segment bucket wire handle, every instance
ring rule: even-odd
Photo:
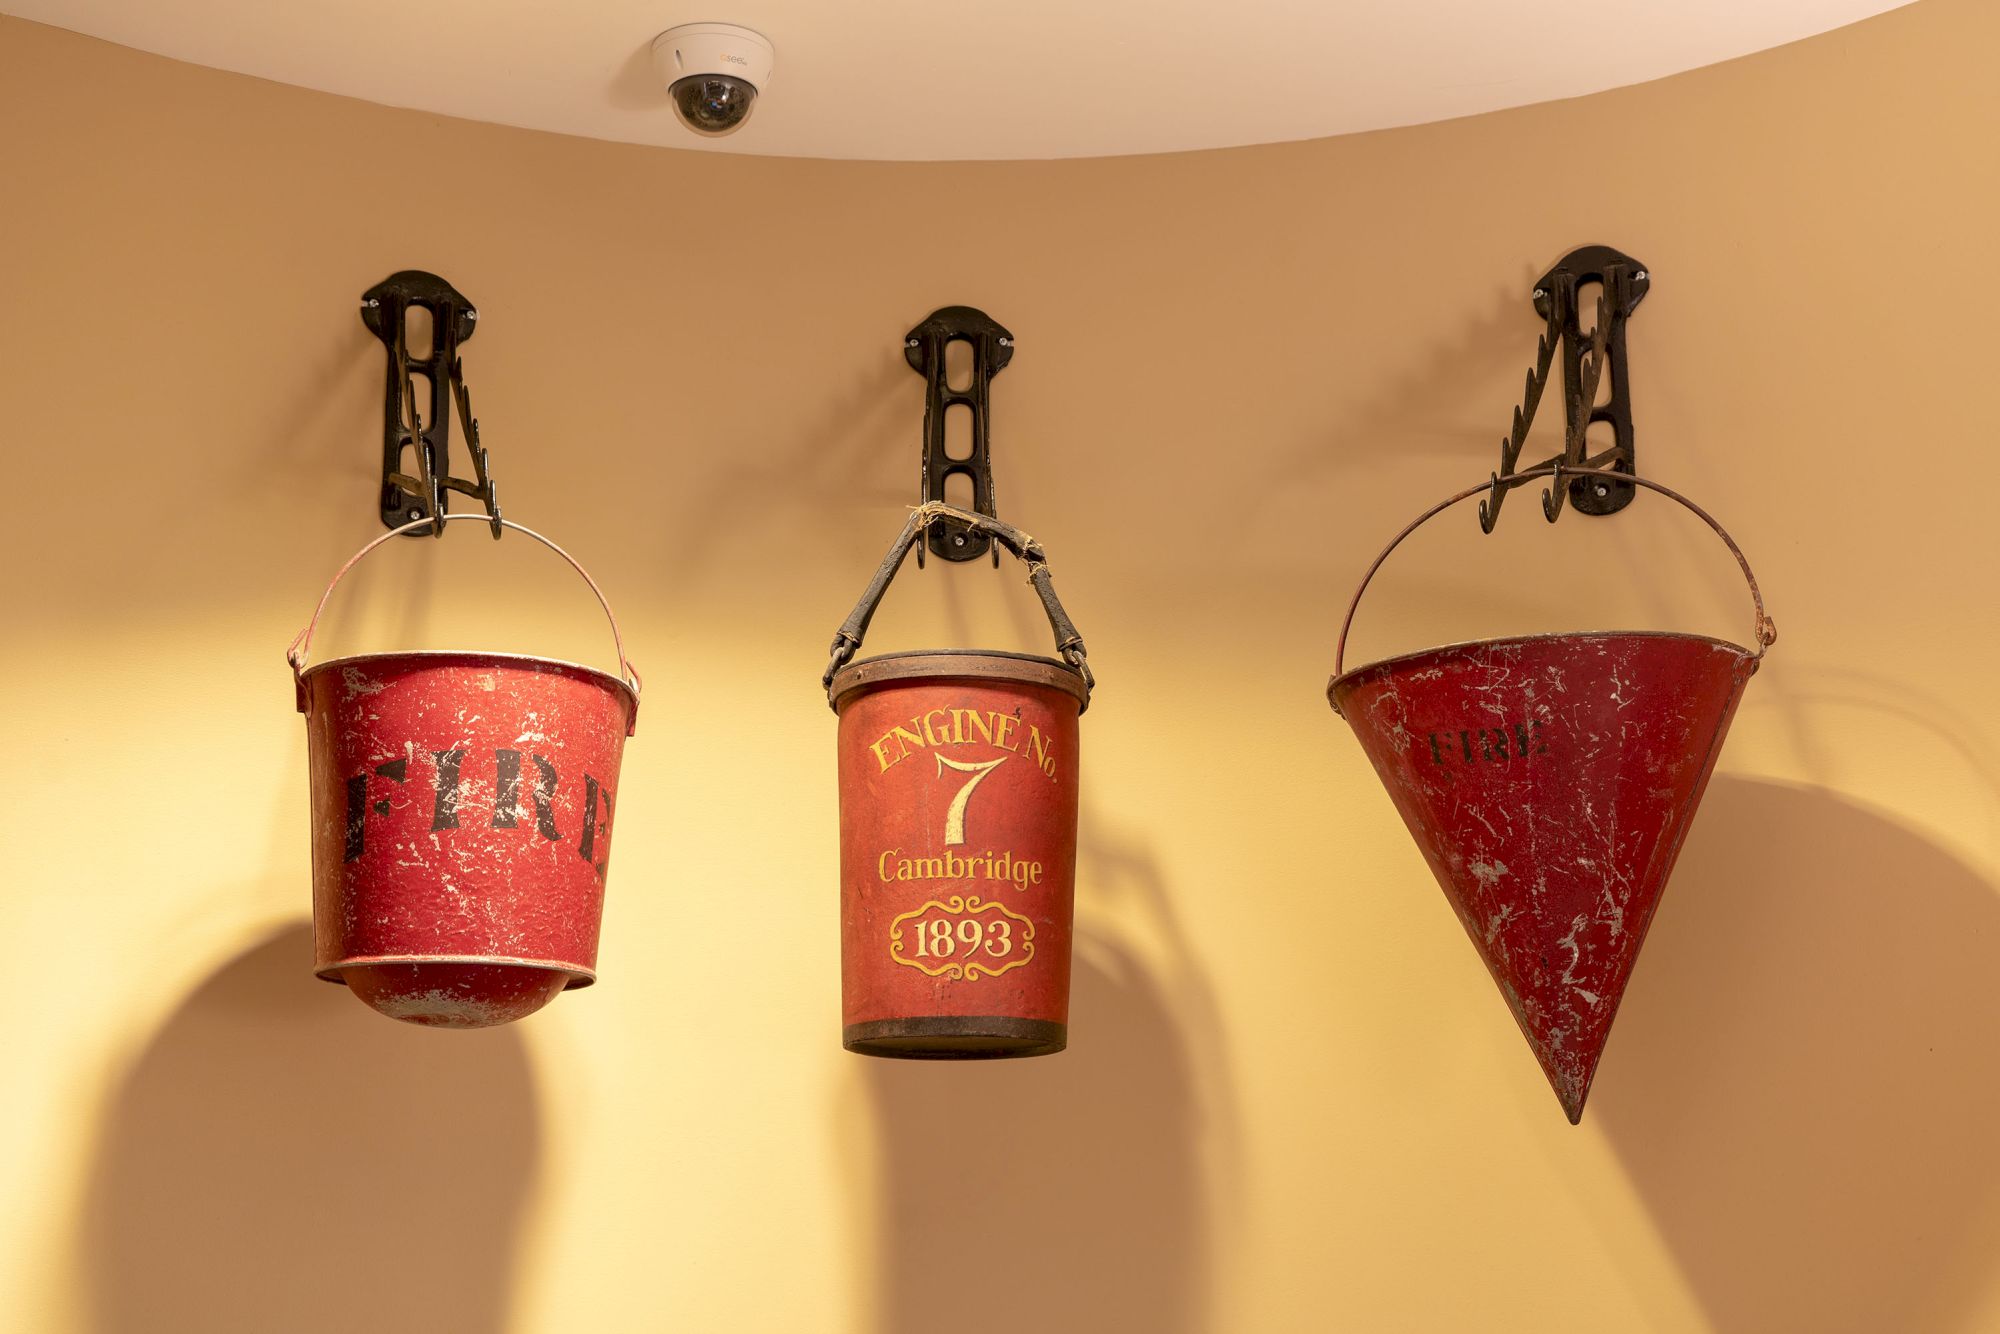
[[[637,670],[624,653],[622,635],[608,601],[592,577],[576,559],[551,539],[514,521],[502,518],[490,520],[486,514],[464,513],[427,517],[388,531],[365,545],[340,568],[323,593],[307,626],[299,632],[286,650],[286,658],[293,670],[298,689],[300,712],[307,710],[303,676],[308,651],[318,623],[338,584],[364,557],[398,536],[432,527],[433,523],[463,521],[496,522],[541,544],[563,559],[586,583],[609,621],[623,681],[638,695],[643,684]]]
[[[1376,573],[1394,551],[1414,531],[1442,511],[1476,495],[1543,477],[1551,477],[1558,488],[1565,478],[1602,478],[1635,484],[1665,496],[1686,508],[1718,535],[1737,562],[1747,582],[1756,609],[1755,637],[1757,646],[1750,660],[1758,663],[1777,638],[1775,623],[1767,614],[1759,586],[1743,551],[1721,524],[1697,504],[1668,487],[1623,471],[1574,467],[1558,463],[1505,476],[1471,487],[1432,506],[1398,533],[1371,563],[1350,601],[1337,644],[1334,677],[1344,675],[1344,653],[1351,625],[1362,597]]]
[[[1049,620],[1060,656],[1083,678],[1086,700],[1094,687],[1094,677],[1088,665],[1083,639],[1057,598],[1044,551],[1038,541],[1021,530],[993,517],[956,508],[940,502],[927,502],[915,508],[855,607],[837,632],[821,682],[830,695],[833,676],[854,656],[888,587],[911,550],[935,520],[948,519],[990,537],[1028,565],[1029,577]]]

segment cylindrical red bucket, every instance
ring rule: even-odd
[[[304,666],[318,610],[290,653],[307,728],[311,791],[316,972],[324,980],[344,983],[371,1008],[398,1020],[440,1027],[485,1027],[524,1018],[563,990],[593,983],[623,742],[633,729],[638,701],[636,678],[618,646],[627,679],[571,663],[504,653],[418,651],[355,656]],[[551,547],[589,580],[568,554],[529,529],[505,525]],[[337,575],[326,596],[353,565],[396,532],[368,545]]]
[[[1016,654],[946,652],[898,654],[850,664],[832,679],[832,700],[839,717],[844,1041],[849,1050],[909,1057],[1029,1055],[1060,1051],[1066,1043],[1077,814],[1078,716],[1087,698],[1081,677],[1060,662]]]
[[[919,1059],[972,1059],[1052,1054],[1066,1047],[1078,806],[1078,721],[1092,690],[1081,639],[1056,602],[1045,559],[1032,538],[990,518],[933,504],[919,508],[840,635],[823,682],[838,717],[844,1046],[862,1054]],[[1064,658],[958,650],[912,652],[848,662],[899,563],[933,517],[950,517],[986,533],[1026,560]]]

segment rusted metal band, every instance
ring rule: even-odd
[[[1046,556],[1039,542],[1021,530],[992,517],[959,509],[937,501],[916,506],[851,613],[836,634],[822,681],[832,707],[832,679],[860,647],[870,622],[897,571],[933,521],[947,518],[994,539],[1028,566],[1029,578],[1050,623],[1058,654],[1082,680],[1086,701],[1095,681],[1088,665],[1084,641],[1057,597]]]
[[[1767,615],[1760,588],[1743,551],[1720,523],[1693,501],[1663,485],[1624,471],[1567,467],[1559,463],[1495,478],[1466,489],[1432,506],[1400,531],[1375,558],[1363,576],[1349,604],[1337,644],[1334,677],[1345,675],[1344,656],[1351,625],[1363,595],[1384,562],[1413,532],[1445,509],[1498,487],[1510,487],[1541,477],[1551,477],[1558,488],[1566,478],[1603,478],[1644,487],[1677,502],[1709,526],[1726,545],[1746,579],[1755,607],[1755,648],[1750,661],[1758,662],[1777,637],[1775,622]]]
[[[319,980],[343,984],[342,969],[382,966],[394,967],[431,964],[519,968],[566,974],[569,980],[564,990],[581,989],[596,984],[596,971],[571,962],[504,955],[462,954],[399,954],[361,955],[337,958],[315,966],[315,975]],[[468,517],[484,518],[484,514]]]
[[[375,550],[396,537],[431,526],[435,522],[498,522],[502,527],[518,532],[551,550],[565,561],[586,583],[609,620],[622,678],[637,697],[644,686],[639,674],[624,652],[622,636],[610,604],[590,574],[563,548],[547,537],[514,521],[505,519],[490,520],[487,515],[466,513],[426,517],[390,530],[365,545],[339,569],[323,593],[307,626],[299,632],[286,650],[286,658],[294,672],[300,712],[307,710],[303,677],[309,648],[318,623],[337,586],[357,564]]]
[[[1010,1016],[941,1016],[871,1021],[844,1026],[842,1043],[847,1050],[867,1055],[905,1059],[998,1059],[1047,1055],[1063,1051],[1067,1044],[1067,1024]]]
[[[828,688],[835,711],[855,692],[916,680],[943,680],[1006,681],[1045,687],[1062,692],[1077,700],[1080,713],[1087,709],[1090,694],[1078,674],[1062,662],[1045,657],[996,651],[972,651],[944,649],[894,653],[847,663],[836,673]]]

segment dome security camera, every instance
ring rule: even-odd
[[[679,118],[691,131],[711,138],[735,132],[749,118],[759,91],[769,83],[775,59],[774,46],[760,34],[739,26],[720,23],[697,23],[673,27],[655,38],[651,48],[655,65],[667,83]]]

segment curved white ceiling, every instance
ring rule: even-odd
[[[185,61],[400,107],[588,137],[705,151],[852,159],[1024,159],[1151,153],[1305,139],[1430,121],[1599,91],[1717,62],[1847,24],[1909,0],[1048,0],[568,0],[0,0],[0,10]],[[647,57],[649,39],[666,27],[695,20],[733,21],[766,33],[777,46],[775,79],[749,123],[733,137],[703,141],[679,128]]]

